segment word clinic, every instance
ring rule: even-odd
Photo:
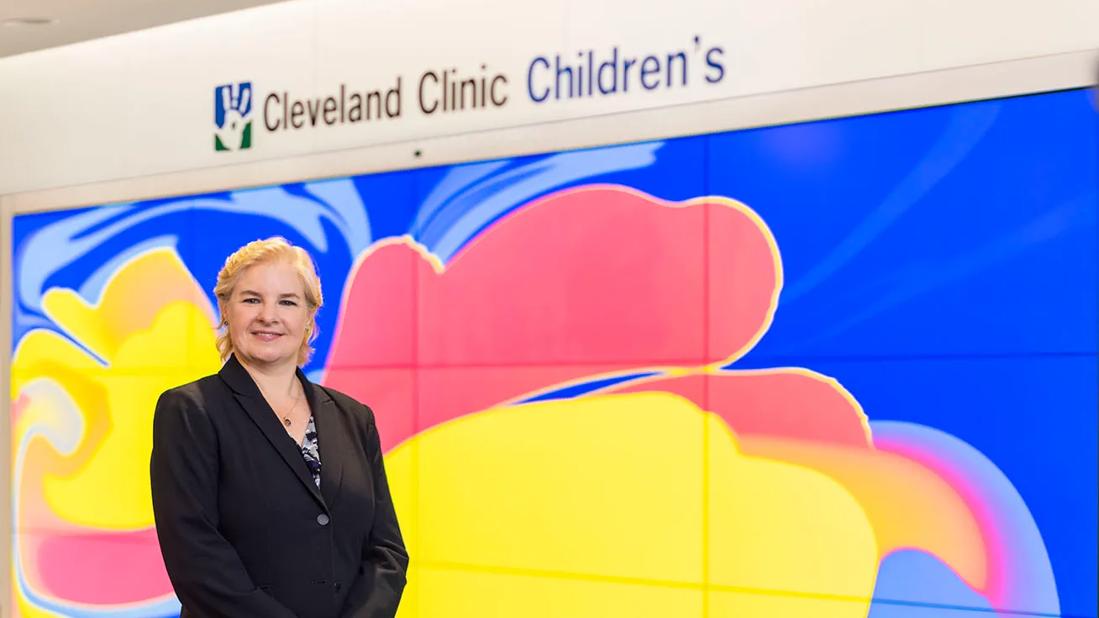
[[[264,126],[269,131],[274,131],[398,118],[402,115],[403,86],[401,76],[397,76],[391,88],[352,92],[344,83],[339,84],[338,94],[302,99],[292,98],[287,91],[270,93],[265,97],[263,111]],[[503,74],[488,75],[482,64],[480,75],[461,76],[456,68],[439,71],[425,71],[418,80],[417,96],[419,108],[424,115],[503,106],[509,97],[505,91],[508,81]]]
[[[421,111],[425,114],[431,114],[437,111],[456,111],[468,108],[501,107],[507,102],[508,97],[504,89],[508,84],[507,76],[498,73],[490,77],[485,74],[487,66],[482,63],[480,76],[462,77],[458,76],[456,67],[442,72],[427,71],[421,75],[418,88],[418,100]]]

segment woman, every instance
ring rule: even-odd
[[[299,368],[308,360],[316,332],[315,315],[322,303],[320,283],[308,253],[278,237],[247,244],[228,258],[215,286],[222,330],[217,343],[224,365],[219,373],[163,393],[156,406],[151,463],[152,498],[158,537],[168,574],[183,605],[182,617],[390,617],[395,614],[405,582],[408,561],[387,484],[377,430],[371,410],[346,395],[310,382]]]

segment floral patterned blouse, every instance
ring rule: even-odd
[[[320,479],[321,463],[319,453],[319,448],[316,429],[313,416],[310,416],[301,448],[302,455],[317,487],[320,488]]]

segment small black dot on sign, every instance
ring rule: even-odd
[[[418,157],[422,156],[422,152],[420,149],[416,149],[413,154],[415,155],[413,156],[418,158]]]

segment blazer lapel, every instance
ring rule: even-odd
[[[252,378],[234,356],[230,357],[218,374],[233,391],[235,397],[261,431],[271,445],[279,454],[302,484],[321,505],[327,508],[323,498],[307,468],[299,447],[280,424],[274,412],[263,397]],[[312,385],[306,381],[304,385],[308,394]],[[323,470],[326,463],[322,457],[322,485],[323,483]],[[299,378],[305,377],[298,369]]]
[[[348,433],[349,429],[341,423],[341,416],[335,402],[324,389],[308,381],[299,369],[299,378],[302,380],[308,402],[313,413],[318,440],[321,464],[321,484],[320,491],[330,509],[339,493],[345,456],[352,451]]]

